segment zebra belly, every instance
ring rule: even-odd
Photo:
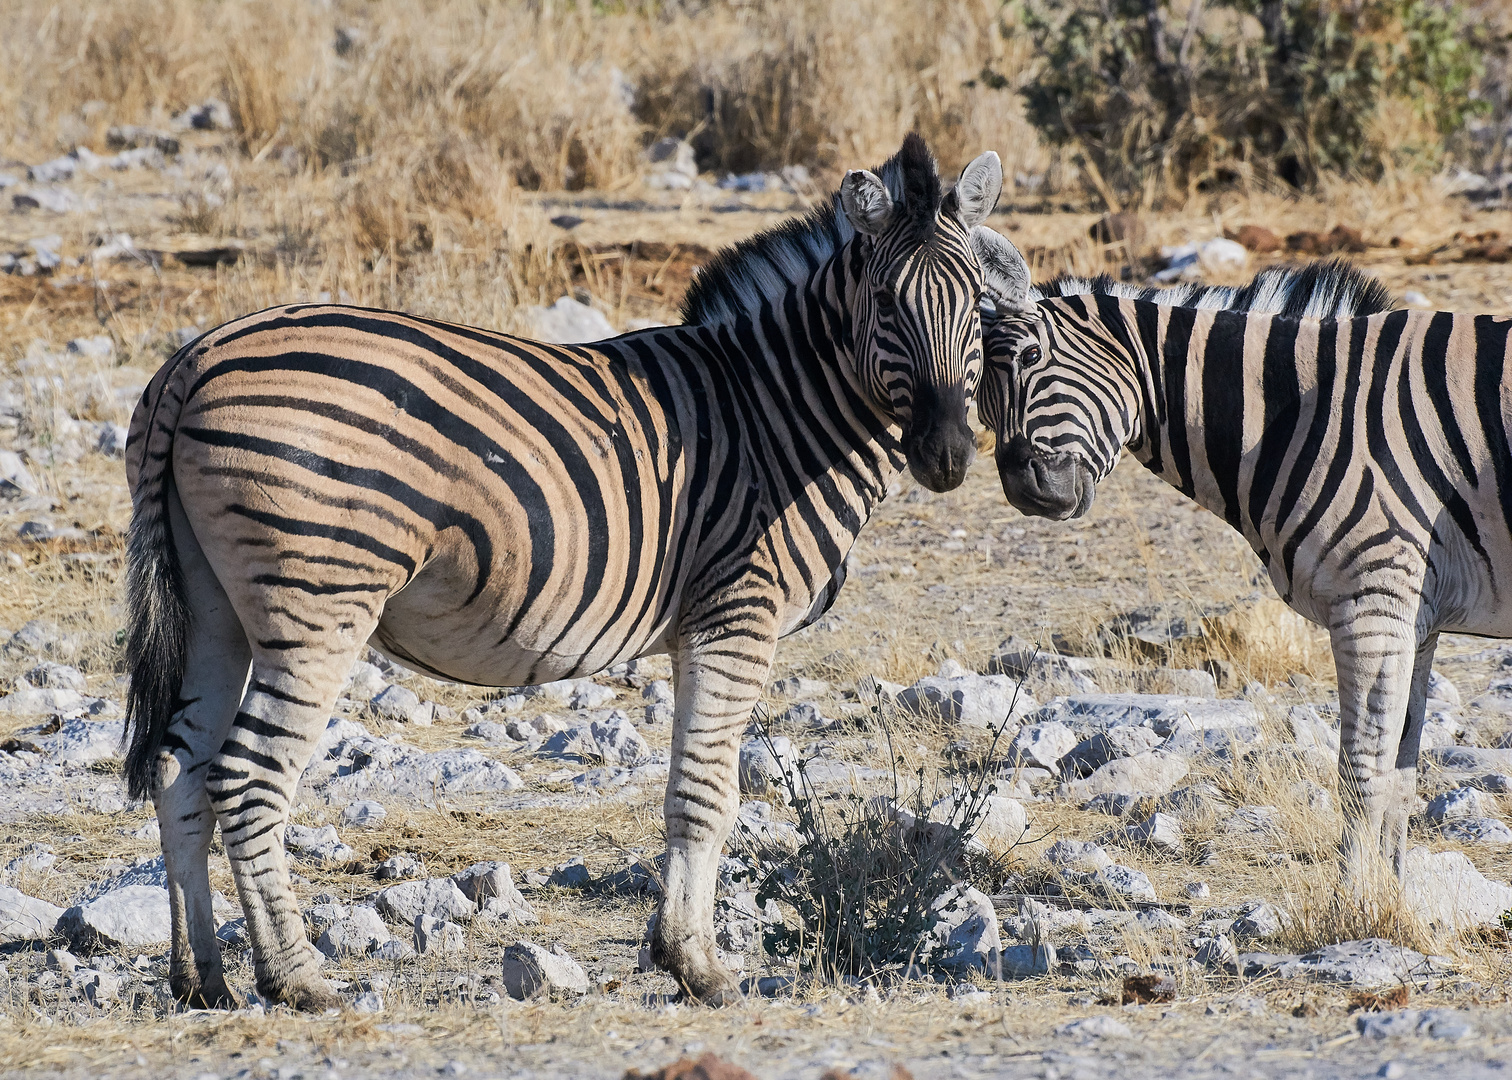
[[[488,593],[472,604],[465,603],[466,590],[459,590],[432,564],[387,602],[371,644],[401,663],[441,678],[488,687],[511,687],[593,674],[631,657],[665,649],[670,619],[664,616],[628,624],[622,620],[582,619],[562,627],[559,607],[512,604]],[[668,607],[663,595],[647,604],[653,616]],[[645,605],[648,597],[637,597],[638,604]]]

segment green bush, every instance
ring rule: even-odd
[[[1111,205],[1134,200],[1146,205],[1187,197],[1200,186],[1223,181],[1310,187],[1325,172],[1372,178],[1392,163],[1440,163],[1446,138],[1485,106],[1472,95],[1482,67],[1480,50],[1459,9],[1430,0],[1034,0],[1021,0],[1015,32],[1029,33],[1043,66],[1022,91],[1030,120],[1050,143],[1071,150],[1091,183]]]

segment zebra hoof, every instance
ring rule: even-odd
[[[186,1007],[193,1009],[234,1010],[240,1007],[240,1001],[219,975],[201,982],[197,977],[170,977],[170,989],[175,999]]]
[[[287,985],[276,985],[259,982],[258,987],[259,994],[272,1001],[284,1004],[298,1011],[315,1013],[343,1009],[343,999],[321,979],[312,982]]]

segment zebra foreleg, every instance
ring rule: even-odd
[[[739,807],[738,760],[740,738],[769,671],[774,641],[766,642],[762,654],[748,637],[737,637],[685,649],[679,659],[676,689],[676,715],[665,811],[668,848],[663,897],[651,950],[656,963],[673,975],[688,996],[708,1004],[722,1004],[740,999],[740,981],[719,961],[714,938],[713,914],[719,859]]]
[[[167,877],[171,919],[170,989],[176,999],[196,1008],[236,1008],[237,1000],[225,983],[213,912],[207,859],[217,822],[205,786],[205,770],[224,739],[244,690],[251,657],[245,634],[225,592],[208,565],[175,499],[170,502],[175,538],[193,618],[179,708],[173,716],[156,759],[156,772],[152,786]]]
[[[1425,718],[1428,683],[1439,636],[1435,633],[1427,635],[1416,651],[1404,727],[1396,755],[1395,790],[1392,804],[1387,812],[1383,837],[1383,854],[1390,858],[1397,880],[1404,880],[1408,825],[1416,790],[1421,737]]]
[[[1399,751],[1405,748],[1403,736],[1418,648],[1413,622],[1394,613],[1401,601],[1389,596],[1363,596],[1334,614],[1330,628],[1339,689],[1341,721],[1340,792],[1344,821],[1340,850],[1341,870],[1346,880],[1360,887],[1373,878],[1380,856],[1385,853],[1387,817],[1399,804]]]
[[[298,663],[291,663],[287,653],[264,653],[254,648],[251,680],[228,736],[209,768],[208,786],[241,899],[253,948],[257,990],[266,997],[308,1011],[339,1008],[342,1000],[319,975],[321,957],[308,940],[297,901],[291,888],[283,838],[297,784],[357,650],[368,635],[363,631],[350,647],[319,654],[313,642],[300,649]]]

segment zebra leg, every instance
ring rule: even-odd
[[[292,891],[283,841],[296,787],[350,667],[372,626],[351,631],[332,632],[288,650],[288,641],[260,639],[255,628],[251,679],[228,735],[209,767],[208,786],[245,914],[253,949],[257,989],[263,996],[307,1011],[341,1007],[341,999],[319,976],[321,957],[307,938],[298,903]]]
[[[1412,674],[1405,724],[1396,754],[1395,787],[1392,803],[1387,812],[1383,840],[1383,855],[1389,857],[1394,871],[1399,881],[1404,879],[1408,824],[1416,791],[1421,736],[1425,717],[1428,684],[1439,635],[1428,634],[1417,648]]]
[[[213,912],[207,860],[216,825],[205,784],[205,769],[224,739],[243,693],[251,656],[242,627],[221,584],[215,576],[186,521],[176,495],[170,494],[170,518],[193,618],[179,708],[170,723],[157,756],[153,792],[167,877],[171,919],[170,989],[176,999],[196,1008],[235,1008],[238,1002],[225,983]]]
[[[725,1004],[740,998],[739,980],[718,959],[714,938],[713,913],[720,855],[739,808],[738,767],[739,741],[768,673],[775,642],[765,642],[761,655],[752,655],[750,638],[706,643],[679,656],[670,774],[664,806],[668,845],[663,897],[652,945],[653,960],[673,975],[688,996],[709,1004]]]
[[[1362,885],[1371,878],[1386,839],[1384,834],[1387,812],[1398,804],[1398,755],[1411,694],[1418,643],[1412,622],[1393,613],[1401,606],[1399,598],[1364,596],[1334,612],[1330,628],[1339,689],[1341,721],[1340,788],[1344,825],[1340,848],[1341,869],[1347,879]]]

